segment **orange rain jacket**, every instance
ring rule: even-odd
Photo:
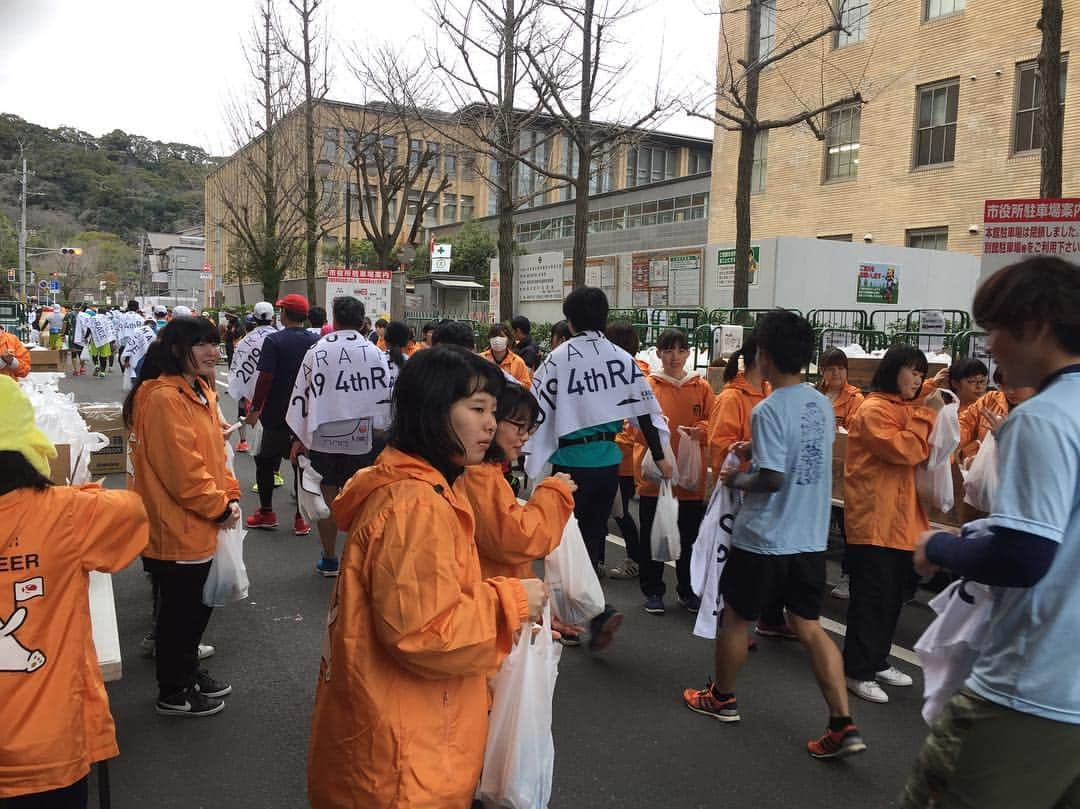
[[[531,374],[527,366],[522,358],[508,349],[506,355],[501,363],[496,363],[493,356],[492,351],[489,349],[480,354],[486,359],[496,364],[506,373],[515,379],[523,386],[527,389],[531,388]]]
[[[573,511],[574,501],[568,486],[560,480],[548,478],[537,484],[528,502],[523,507],[517,500],[498,463],[486,463],[467,467],[454,486],[455,491],[468,499],[475,516],[475,537],[483,577],[535,578],[531,563],[546,556],[559,545],[565,525]]]
[[[849,429],[850,422],[853,415],[863,402],[865,397],[859,388],[847,383],[834,402],[833,405],[837,428]]]
[[[937,415],[917,402],[906,402],[897,395],[871,392],[850,421],[846,452],[844,498],[846,541],[850,544],[864,544],[911,551],[920,533],[928,529],[928,522],[916,491],[915,467],[929,457],[928,439]]]
[[[761,391],[755,390],[747,380],[743,372],[739,372],[733,380],[727,384],[715,398],[708,420],[708,438],[711,456],[711,466],[715,476],[718,472],[732,445],[737,442],[751,440],[751,410],[771,392],[771,387],[768,382],[763,381]]]
[[[142,550],[148,539],[147,515],[137,495],[123,491],[106,491],[93,485],[80,487],[51,487],[45,490],[17,489],[0,497],[0,623],[15,627],[9,634],[0,629],[0,799],[67,787],[87,775],[91,764],[118,755],[114,726],[94,647],[88,603],[89,570],[115,572],[127,566]]]
[[[308,790],[312,809],[468,809],[479,779],[486,741],[488,701],[487,676],[495,674],[529,610],[524,590],[518,579],[482,579],[471,507],[428,462],[388,446],[373,465],[354,475],[334,501],[332,511],[338,527],[349,532],[329,609],[327,634],[316,692],[309,751]]]
[[[0,365],[0,373],[15,379],[23,378],[29,374],[31,366],[30,352],[18,337],[6,331],[0,331],[0,354],[10,350],[18,363],[18,367],[13,369],[6,364]]]
[[[681,437],[676,427],[699,427],[708,431],[708,419],[713,407],[714,395],[710,386],[704,378],[692,372],[681,380],[675,380],[662,372],[657,372],[649,376],[649,381],[658,402],[669,425],[672,451],[677,455]],[[644,478],[641,469],[647,448],[644,434],[634,426],[632,433],[638,446],[635,455],[635,477],[636,489],[639,496],[658,497],[658,486]],[[707,475],[703,475],[698,487],[690,490],[676,485],[672,491],[676,498],[682,500],[703,500]],[[708,460],[707,442],[701,446],[701,460],[703,469]]]
[[[615,442],[619,447],[623,454],[618,473],[620,477],[634,477],[634,472],[636,447],[631,425],[628,421],[624,421],[623,428],[616,436]],[[635,358],[635,362],[646,377],[651,376],[651,367],[647,361]]]
[[[991,390],[959,413],[960,432],[959,451],[960,459],[965,460],[973,458],[977,453],[989,429],[982,416],[987,412],[1005,415],[1009,414],[1009,405],[1004,393],[999,390]]]
[[[154,559],[178,561],[195,561],[212,557],[217,547],[218,520],[227,509],[229,501],[240,499],[239,484],[227,470],[222,427],[215,393],[200,377],[196,381],[207,401],[203,403],[183,376],[165,375],[142,383],[135,395],[134,421],[129,436],[128,487],[141,495],[150,519],[150,541],[144,555]]]

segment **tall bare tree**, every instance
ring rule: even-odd
[[[1063,19],[1063,0],[1043,0],[1038,27],[1043,33],[1038,63],[1040,85],[1039,104],[1039,127],[1041,135],[1041,155],[1040,196],[1044,198],[1060,198],[1062,194],[1062,161],[1063,133],[1060,88],[1061,54],[1061,39]]]

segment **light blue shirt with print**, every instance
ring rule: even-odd
[[[732,542],[735,547],[763,555],[788,555],[826,550],[831,503],[832,446],[835,435],[835,418],[830,400],[810,386],[801,384],[778,389],[754,407],[751,416],[753,470],[766,469],[783,473],[784,479],[780,490],[774,493],[748,492],[735,519]]]
[[[1011,413],[997,435],[1000,483],[989,521],[1060,543],[1050,570],[1031,588],[995,588],[995,598],[988,639],[978,656],[966,685],[983,698],[1018,711],[1065,723],[1080,724],[1080,369],[1062,376]]]

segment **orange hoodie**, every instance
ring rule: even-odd
[[[86,776],[92,763],[118,754],[113,724],[93,642],[88,600],[89,570],[115,572],[127,566],[148,542],[147,515],[136,494],[88,486],[14,490],[0,497],[0,627],[0,673],[0,702],[3,724],[0,733],[0,799],[63,788]]]
[[[919,404],[905,401],[896,395],[872,392],[855,413],[850,423],[846,452],[844,497],[846,541],[850,544],[866,544],[908,551],[912,551],[920,532],[928,529],[928,522],[916,490],[915,467],[929,457],[928,439],[936,417],[934,411]]]
[[[623,457],[619,467],[619,477],[634,477],[635,456],[636,448],[633,432],[636,423],[633,428],[628,421],[624,421],[623,429],[616,435],[615,442],[623,453]],[[647,361],[639,359],[633,360],[646,377],[651,376],[651,367]]]
[[[327,632],[316,693],[309,750],[308,791],[312,809],[418,809],[422,807],[469,807],[479,779],[486,739],[488,702],[487,677],[497,671],[529,609],[524,590],[518,579],[482,579],[471,507],[428,462],[388,446],[373,465],[354,475],[335,500],[332,509],[337,526],[348,533],[329,609]]]
[[[708,382],[695,372],[690,372],[679,381],[659,371],[649,376],[649,381],[661,409],[669,424],[672,451],[677,455],[681,437],[677,430],[678,427],[699,427],[707,431],[709,415],[713,408],[714,395]],[[656,497],[658,493],[658,485],[644,479],[641,470],[647,448],[644,435],[636,426],[633,431],[638,448],[635,454],[635,482],[639,496]],[[693,489],[686,489],[680,486],[674,487],[673,494],[680,500],[704,500],[705,477],[703,473],[699,486]],[[703,467],[707,462],[707,442],[701,445],[701,460]]]
[[[863,402],[865,397],[859,388],[847,383],[836,399],[832,402],[836,421],[836,427],[848,429],[853,415]]]
[[[196,380],[207,402],[202,401],[182,376],[165,375],[145,382],[136,390],[134,416],[129,439],[128,487],[141,495],[150,519],[150,542],[144,555],[154,559],[192,561],[209,558],[216,550],[219,527],[217,520],[225,511],[230,500],[240,500],[239,484],[226,468],[223,433],[215,394],[200,377]]]
[[[711,467],[716,475],[732,445],[737,442],[751,440],[751,413],[754,407],[772,391],[768,382],[763,381],[761,390],[755,390],[747,380],[743,372],[739,372],[733,380],[727,384],[715,398],[708,422],[708,435],[711,457]]]
[[[959,452],[960,459],[965,460],[973,458],[977,453],[989,429],[982,417],[984,413],[993,413],[1006,416],[1009,412],[1009,405],[1004,393],[999,390],[993,390],[988,392],[959,413],[960,431]]]
[[[30,352],[18,337],[6,331],[0,331],[0,355],[10,350],[18,364],[16,368],[12,368],[5,363],[0,362],[0,374],[17,379],[25,377],[29,374],[31,366]]]
[[[498,463],[487,463],[467,467],[453,487],[468,500],[475,515],[475,536],[483,577],[533,578],[532,561],[545,557],[559,545],[564,527],[573,511],[574,501],[569,488],[560,480],[548,478],[537,484],[528,502],[523,507],[517,500]]]
[[[501,363],[496,363],[494,359],[492,351],[489,349],[480,354],[486,359],[498,365],[504,372],[514,378],[523,386],[528,390],[531,386],[531,374],[527,366],[522,358],[513,352],[508,350]]]

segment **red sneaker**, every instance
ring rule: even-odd
[[[279,524],[276,515],[273,511],[265,512],[260,509],[246,519],[246,526],[251,529],[273,529],[277,528]]]
[[[842,731],[827,730],[820,739],[808,741],[807,750],[812,757],[820,759],[829,759],[840,758],[863,752],[868,748],[857,728],[854,724],[848,724]]]
[[[721,701],[715,696],[711,681],[702,689],[684,689],[683,696],[684,702],[689,709],[697,713],[705,715],[726,723],[740,722],[737,702],[734,696]]]
[[[294,519],[294,528],[293,526],[294,535],[299,536],[305,536],[310,534],[311,528],[309,524],[305,522],[301,515],[297,514]]]
[[[245,440],[241,440],[236,447],[236,452],[249,452],[249,443]]]

